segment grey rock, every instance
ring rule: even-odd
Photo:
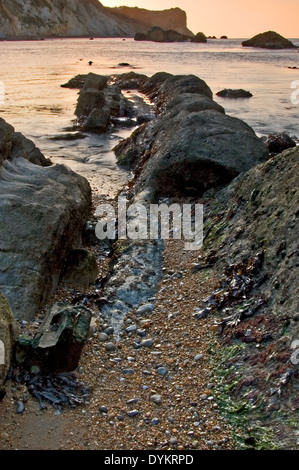
[[[171,444],[169,445],[175,446],[179,443],[178,442],[177,438],[171,438],[169,442]]]
[[[152,347],[154,343],[152,339],[148,339],[141,341],[141,342],[139,346],[140,347],[145,347],[150,348]]]
[[[158,394],[153,395],[151,396],[151,400],[154,404],[159,405],[162,403],[162,396]]]
[[[141,316],[147,313],[149,313],[153,311],[154,309],[154,305],[152,304],[146,304],[139,307],[136,312],[136,315]]]
[[[124,375],[134,375],[134,373],[135,373],[133,369],[123,369],[122,372]]]
[[[128,333],[133,332],[137,330],[137,325],[131,325],[124,330]]]
[[[147,336],[146,335],[146,330],[142,329],[144,330],[138,329],[137,332],[138,336],[143,337]]]
[[[107,334],[103,332],[101,332],[98,337],[99,342],[106,342],[108,339],[109,338]]]
[[[81,233],[89,212],[91,201],[91,191],[87,180],[73,172],[63,165],[54,165],[47,168],[33,164],[22,158],[15,158],[11,161],[5,161],[0,169],[0,211],[1,225],[0,229],[1,249],[0,288],[8,300],[16,319],[33,319],[36,313],[47,301],[57,287],[67,254],[81,244]]]
[[[186,195],[202,194],[209,188],[226,184],[239,174],[264,161],[269,157],[265,144],[259,139],[249,125],[238,119],[225,115],[222,108],[212,101],[212,93],[208,86],[197,77],[189,76],[168,77],[159,87],[156,93],[156,101],[161,107],[161,113],[149,123],[140,127],[129,137],[116,146],[115,151],[120,164],[137,166],[139,161],[144,161],[143,167],[139,172],[135,187],[137,192],[141,192],[147,188],[155,195],[170,195],[178,193]]]
[[[64,268],[62,274],[62,282],[68,286],[75,288],[80,288],[85,289],[94,284],[98,276],[98,272],[97,259],[93,251],[81,248],[80,249],[72,250],[69,254],[65,262]]]
[[[195,356],[194,359],[196,361],[200,361],[203,357],[203,355],[201,354],[199,354]]]
[[[162,376],[166,376],[168,372],[168,369],[165,367],[159,367],[157,370],[158,374]]]
[[[116,347],[114,343],[110,342],[106,344],[105,347],[106,351],[111,352],[115,351],[116,349]]]
[[[137,416],[139,415],[139,411],[137,410],[134,410],[127,412],[127,415],[132,418]]]
[[[159,419],[157,418],[153,418],[152,420],[152,424],[155,426],[157,426],[159,423]]]
[[[101,406],[100,408],[100,412],[107,414],[108,412],[108,410],[106,406]]]
[[[84,344],[88,337],[91,318],[91,312],[86,307],[82,306],[67,305],[62,303],[58,303],[53,305],[46,315],[42,323],[38,329],[33,339],[29,340],[27,337],[19,336],[16,346],[16,351],[15,355],[18,363],[32,372],[37,373],[40,371],[44,374],[60,372],[68,372],[74,370],[78,365],[80,357]]]
[[[112,327],[107,327],[106,329],[105,327],[104,333],[110,336],[111,335],[114,333],[114,328]]]

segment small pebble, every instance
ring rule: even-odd
[[[127,412],[127,415],[132,418],[133,417],[137,416],[138,414],[139,416],[139,412],[138,410],[135,410]]]
[[[169,444],[173,446],[177,445],[178,441],[176,438],[171,438],[169,442],[171,443]]]
[[[123,421],[124,419],[122,415],[117,415],[117,420],[119,421]]]
[[[108,412],[107,407],[103,406],[100,407],[100,412],[105,413],[107,413]]]
[[[137,325],[133,324],[135,325],[131,325],[124,330],[128,333],[138,330],[137,329]]]
[[[107,343],[105,347],[106,351],[111,352],[111,351],[115,351],[116,349],[116,345],[115,347],[114,343],[110,342],[108,343]]]
[[[208,396],[209,395],[203,394],[201,396],[200,394],[200,399],[203,400],[207,400]]]
[[[101,342],[106,342],[108,339],[108,335],[105,333],[101,332],[98,337],[98,340]]]
[[[136,404],[138,400],[134,398],[127,401],[128,406],[129,405],[134,404]]]
[[[158,418],[154,418],[152,421],[152,424],[155,426],[159,424],[159,419]]]
[[[121,371],[123,372],[122,373],[125,375],[134,375],[134,370],[132,369],[125,369]]]
[[[163,376],[167,375],[168,371],[166,367],[159,367],[157,370],[158,374],[162,376]]]
[[[136,315],[144,315],[145,313],[152,312],[154,309],[154,305],[150,303],[139,307],[136,312]]]
[[[146,330],[144,329],[140,330],[142,329],[138,329],[137,332],[137,334],[141,337],[145,337],[146,335]]]
[[[201,354],[199,354],[195,356],[194,359],[196,361],[198,361],[202,359],[203,357],[203,355]]]
[[[162,399],[161,395],[157,394],[151,396],[151,400],[154,404],[159,405],[162,403]]]
[[[113,327],[109,327],[105,329],[104,332],[105,333],[108,335],[112,335],[114,333],[114,329]]]

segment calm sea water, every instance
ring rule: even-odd
[[[38,147],[48,156],[57,161],[63,162],[80,172],[94,178],[96,186],[103,183],[99,179],[99,165],[106,183],[105,192],[112,194],[116,184],[127,178],[127,174],[116,168],[114,155],[111,149],[121,137],[128,135],[128,130],[108,137],[90,136],[83,140],[70,142],[51,140],[55,136],[64,133],[72,124],[78,91],[65,89],[59,86],[75,75],[91,72],[102,74],[122,73],[128,70],[118,66],[119,62],[127,62],[136,67],[136,71],[150,76],[159,71],[165,71],[175,74],[195,74],[207,82],[214,94],[224,88],[243,88],[252,92],[254,96],[246,100],[228,100],[214,96],[215,100],[225,107],[227,114],[240,118],[252,126],[258,135],[268,135],[269,133],[286,131],[293,135],[299,136],[299,106],[291,103],[292,82],[299,79],[299,71],[288,67],[299,67],[299,53],[297,49],[277,51],[241,47],[241,40],[212,40],[205,44],[180,43],[166,44],[147,42],[136,42],[132,39],[63,39],[35,41],[1,42],[0,57],[0,77],[5,87],[5,100],[0,105],[0,116],[35,142]],[[293,39],[294,43],[299,45],[299,39]],[[94,61],[92,66],[87,65],[89,60]]]

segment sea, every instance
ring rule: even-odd
[[[89,134],[82,140],[69,141],[63,137],[72,127],[75,119],[74,112],[79,91],[63,88],[60,86],[77,74],[86,74],[90,72],[107,75],[123,73],[131,70],[151,76],[157,72],[163,71],[175,74],[194,74],[207,82],[214,95],[214,99],[225,108],[227,114],[244,120],[261,136],[285,131],[291,135],[299,136],[299,39],[291,39],[298,48],[293,50],[270,50],[241,47],[243,39],[209,40],[207,44],[137,42],[130,38],[78,38],[72,39],[52,39],[32,41],[2,41],[0,49],[0,116],[34,142],[46,156],[51,158],[54,163],[63,163],[87,177],[97,190],[110,197],[114,196],[119,188],[128,178],[128,173],[117,166],[112,148],[122,139],[126,137],[133,131],[128,129],[113,132],[106,135]],[[254,96],[249,99],[230,99],[217,97],[216,93],[225,88],[242,88],[251,92]],[[131,65],[124,68],[119,63],[126,63]]]

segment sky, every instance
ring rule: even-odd
[[[288,38],[299,38],[299,0],[149,0],[100,0],[104,6],[110,7],[126,5],[125,6],[145,8],[153,10],[161,10],[175,7],[179,7],[187,12],[187,26],[195,33],[202,31],[208,36],[213,35],[217,36],[226,35],[232,38],[249,38],[264,31],[273,30]]]

